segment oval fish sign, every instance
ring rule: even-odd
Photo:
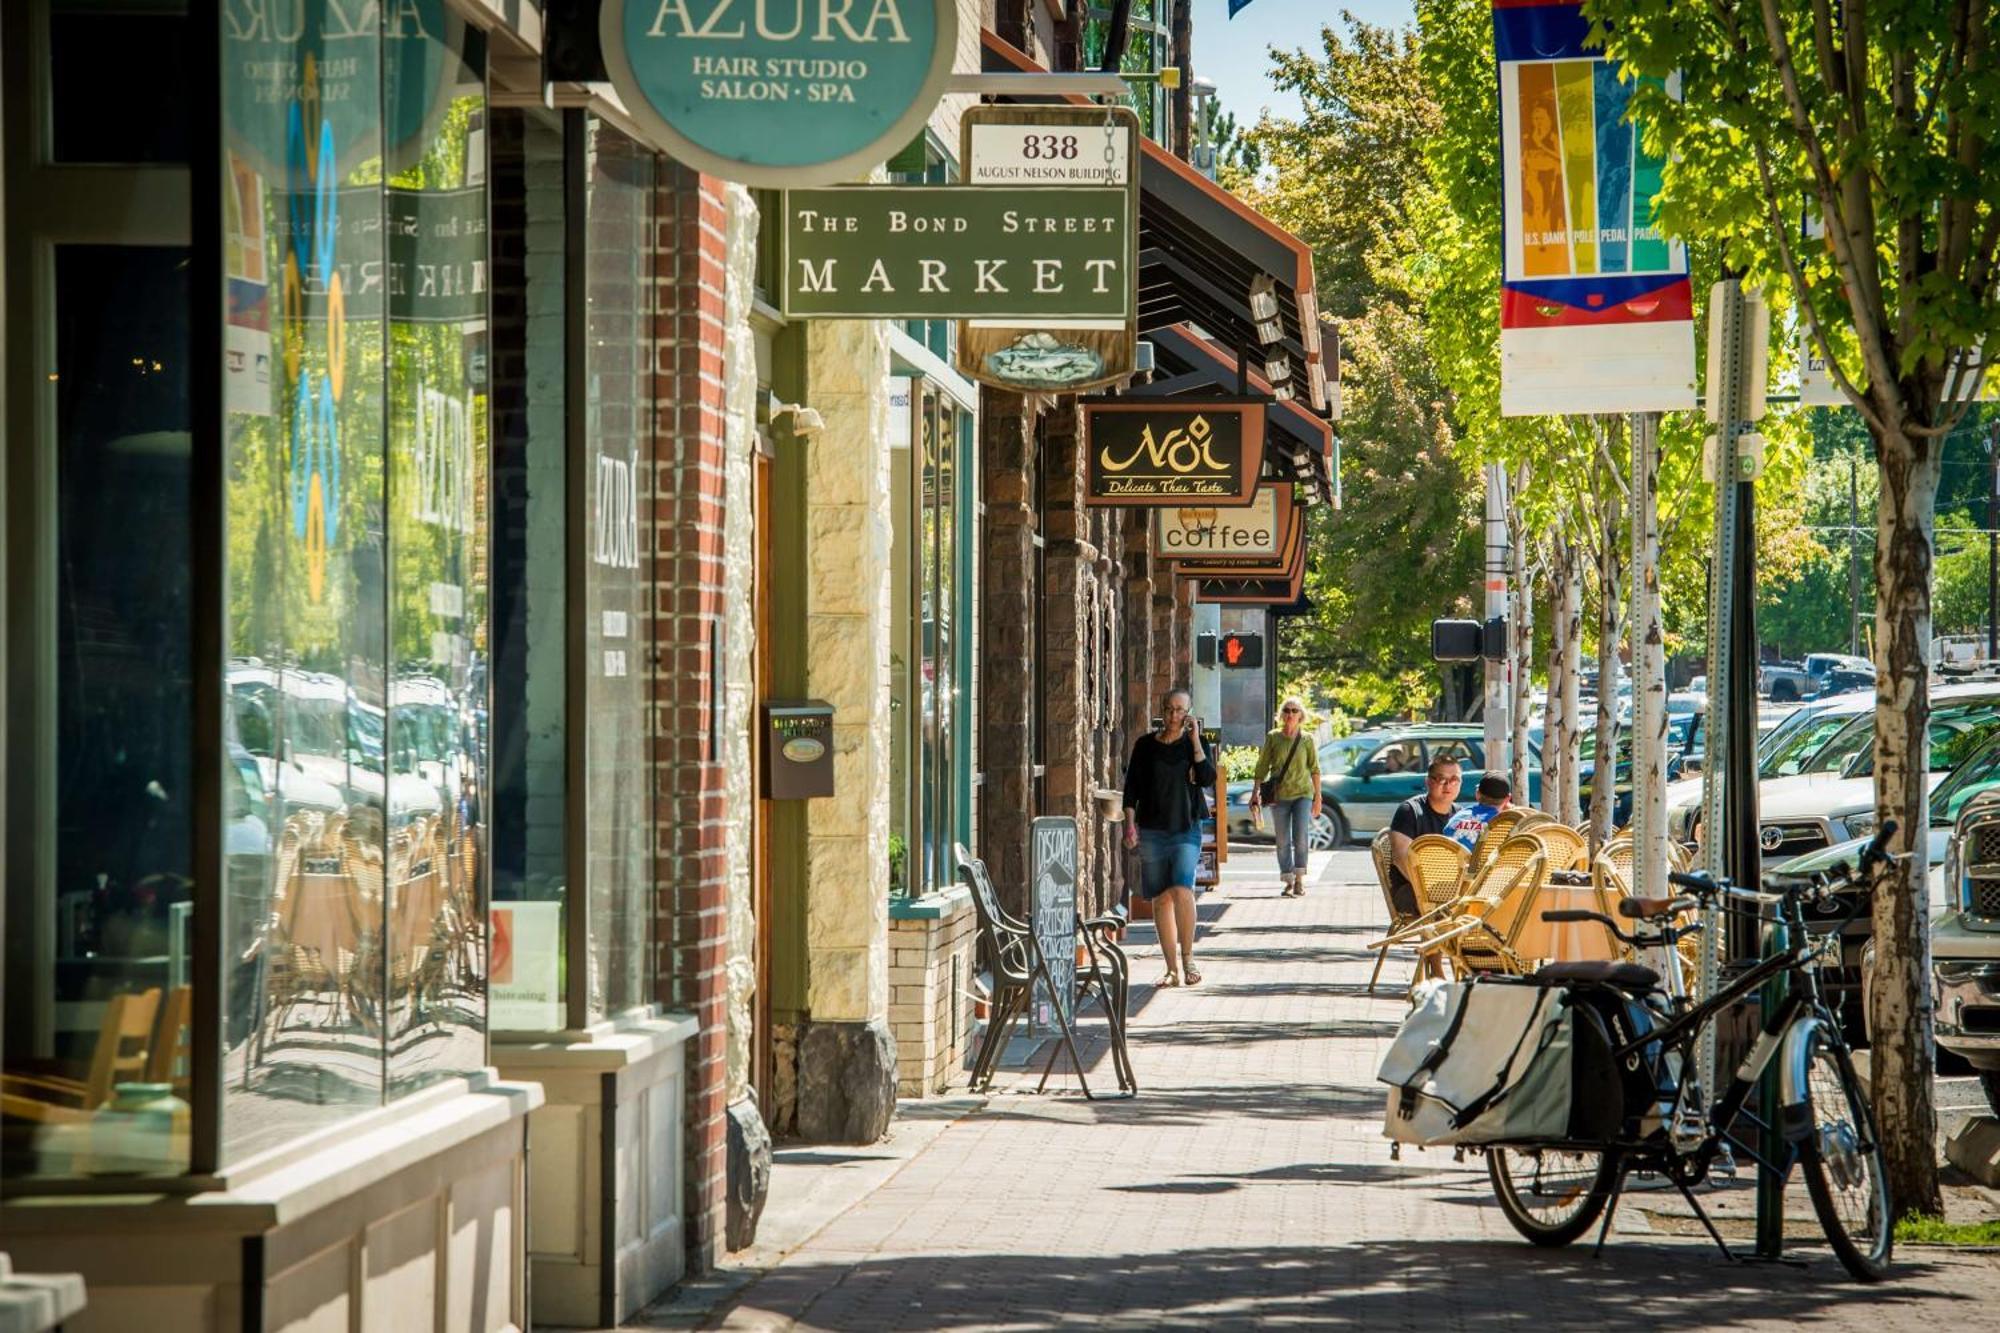
[[[698,169],[749,185],[778,188],[829,184],[858,178],[908,144],[924,127],[950,73],[957,35],[957,0],[602,0],[600,35],[608,73],[629,113],[673,156]]]
[[[781,752],[787,760],[797,763],[811,763],[820,759],[825,751],[825,744],[815,737],[801,736],[786,741],[781,748]]]

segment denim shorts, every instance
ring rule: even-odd
[[[1138,851],[1141,867],[1141,896],[1148,901],[1154,900],[1171,887],[1193,888],[1201,850],[1201,830],[1196,827],[1180,832],[1173,832],[1140,828],[1138,832]]]

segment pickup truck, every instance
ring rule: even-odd
[[[1803,664],[1764,664],[1759,670],[1759,691],[1775,702],[1796,702],[1840,691],[1874,679],[1874,667],[1868,659],[1842,654],[1816,653],[1807,655]]]

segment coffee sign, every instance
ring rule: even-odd
[[[1132,301],[1131,211],[1126,190],[1101,187],[856,186],[786,191],[782,255],[784,312],[791,317],[1087,319],[1124,319]]]
[[[922,131],[948,80],[957,39],[957,0],[601,0],[600,35],[607,71],[628,112],[673,157],[725,179],[766,187],[825,184],[866,174]]]
[[[1159,557],[1170,560],[1277,559],[1295,508],[1290,484],[1274,483],[1259,487],[1247,509],[1225,509],[1203,504],[1159,508],[1154,511],[1154,550]]]
[[[1165,505],[1202,501],[1217,507],[1242,507],[1253,501],[1261,468],[1265,430],[1265,403],[1259,399],[1161,400],[1118,398],[1082,401],[1082,432],[1088,467],[1087,501],[1094,505]]]

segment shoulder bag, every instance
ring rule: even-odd
[[[1294,739],[1284,763],[1276,774],[1259,785],[1259,796],[1263,804],[1275,804],[1278,799],[1278,792],[1282,781],[1289,771],[1303,737],[1302,730]]]

